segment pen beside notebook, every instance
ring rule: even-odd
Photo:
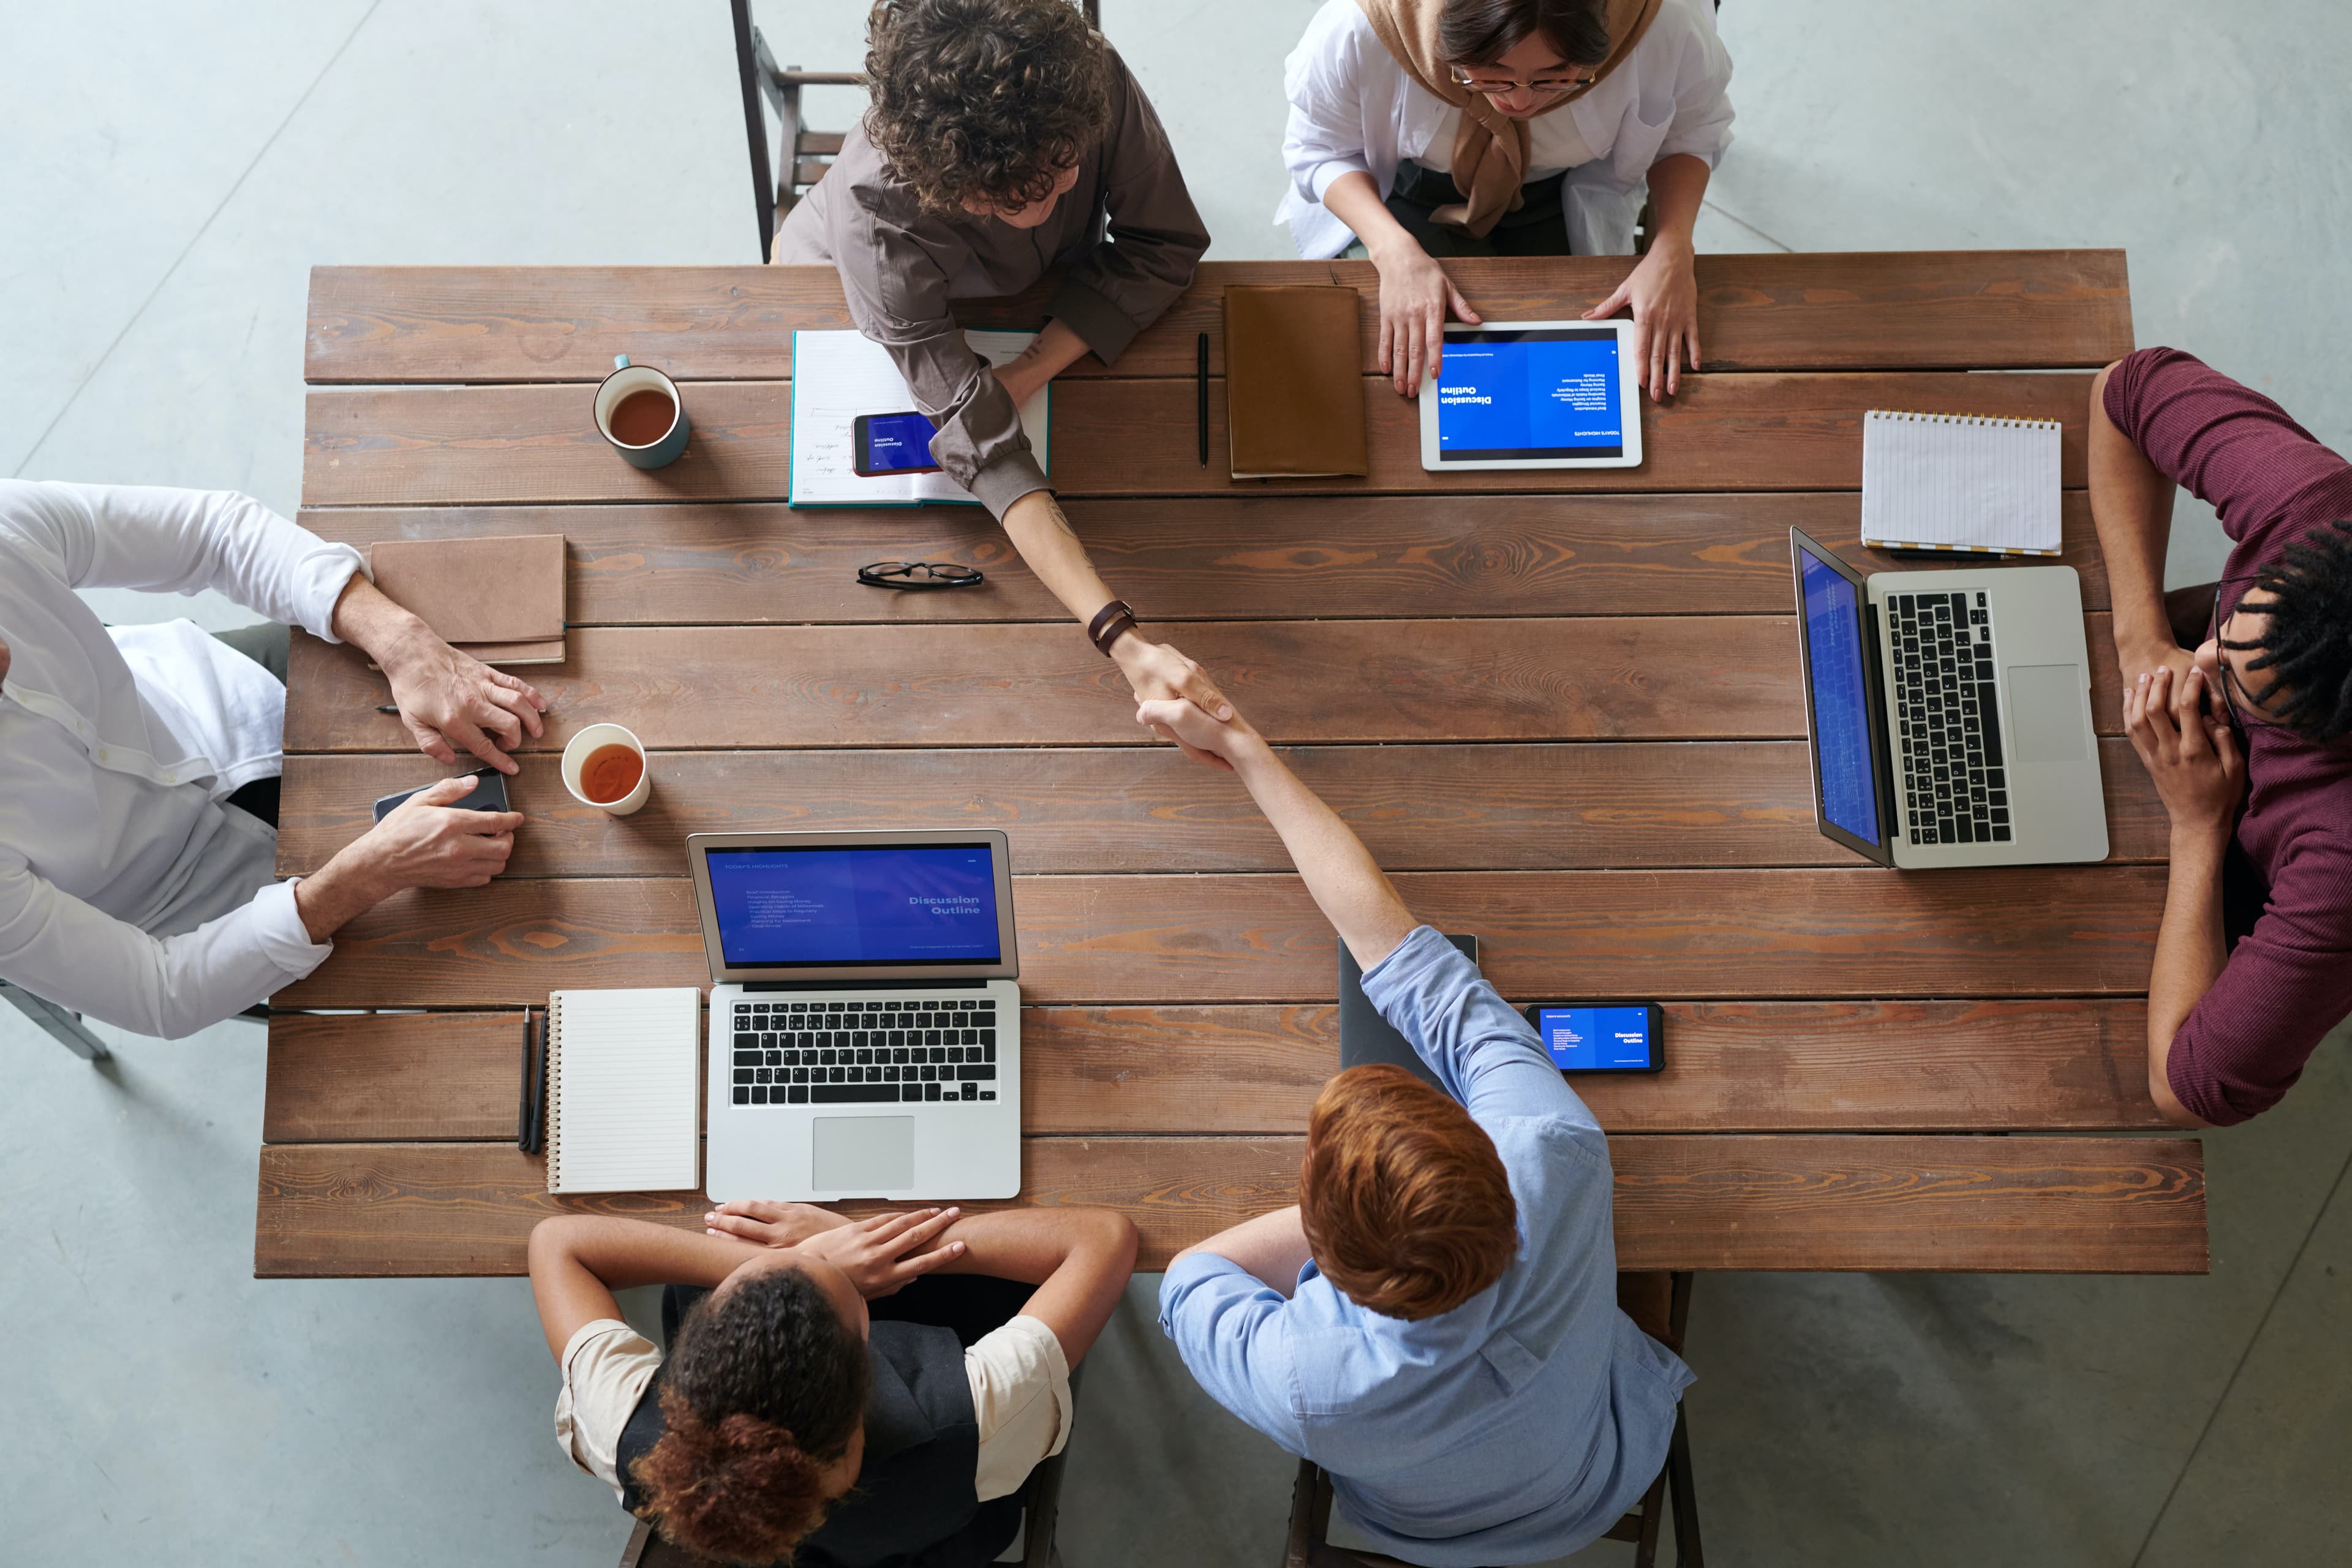
[[[544,1115],[546,1083],[546,1010],[525,1008],[523,1018],[522,1073],[519,1113],[518,1147],[527,1153],[541,1153],[544,1145]]]
[[[1209,458],[1209,388],[1210,349],[1208,334],[1204,331],[1198,334],[1196,367],[1196,426],[1198,444],[1199,465],[1206,468]]]

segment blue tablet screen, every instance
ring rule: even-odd
[[[1617,334],[1613,329],[1546,328],[1447,336],[1437,377],[1439,460],[1464,461],[1622,457],[1624,446]]]
[[[709,850],[705,856],[723,955],[728,966],[789,965],[996,963],[1001,954],[992,846],[980,844]]]
[[[1653,1065],[1647,1007],[1640,1005],[1622,1006],[1577,1006],[1537,1009],[1538,1026],[1542,1043],[1557,1066],[1564,1070],[1645,1069]]]

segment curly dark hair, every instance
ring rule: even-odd
[[[2259,653],[2246,665],[2249,671],[2270,670],[2280,696],[2268,710],[2283,724],[2309,740],[2326,744],[2352,733],[2352,519],[2312,529],[2259,573],[2252,585],[2273,595],[2265,634],[2255,641],[2223,641],[2228,648]]]
[[[1466,66],[1491,64],[1532,35],[1543,34],[1570,63],[1596,67],[1609,57],[1611,43],[1603,0],[1447,0],[1440,19],[1439,47],[1451,63]]]
[[[821,1521],[829,1501],[822,1490],[823,1470],[843,1455],[863,1421],[870,1376],[866,1346],[821,1287],[797,1268],[760,1273],[698,1302],[680,1324],[663,1373],[664,1435],[631,1472],[646,1500],[641,1510],[672,1543],[706,1557],[743,1563],[769,1563],[785,1557]]]
[[[995,206],[1020,207],[1039,200],[1098,142],[1109,125],[1112,69],[1108,46],[1067,0],[879,0],[870,15],[866,74],[872,99],[864,127],[894,176],[912,189],[927,210],[961,215],[967,197]]]

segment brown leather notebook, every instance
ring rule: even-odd
[[[565,658],[565,547],[562,534],[425,541],[406,540],[377,542],[369,552],[373,582],[386,595],[426,622],[444,640],[488,663],[505,665],[560,663]]]
[[[1228,286],[1223,301],[1231,473],[1235,478],[1366,476],[1369,469],[1360,342],[1360,295],[1350,286]]]

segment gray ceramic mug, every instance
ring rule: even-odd
[[[628,463],[644,469],[658,468],[674,461],[685,452],[691,426],[675,382],[656,368],[633,366],[626,354],[615,355],[615,370],[600,384],[593,403],[593,416],[598,429]],[[671,416],[666,427],[656,434],[649,427],[634,427],[616,432],[614,415],[625,400],[640,393],[658,395],[667,405]],[[632,443],[625,436],[637,436],[643,439]],[[635,423],[625,418],[625,426]]]

